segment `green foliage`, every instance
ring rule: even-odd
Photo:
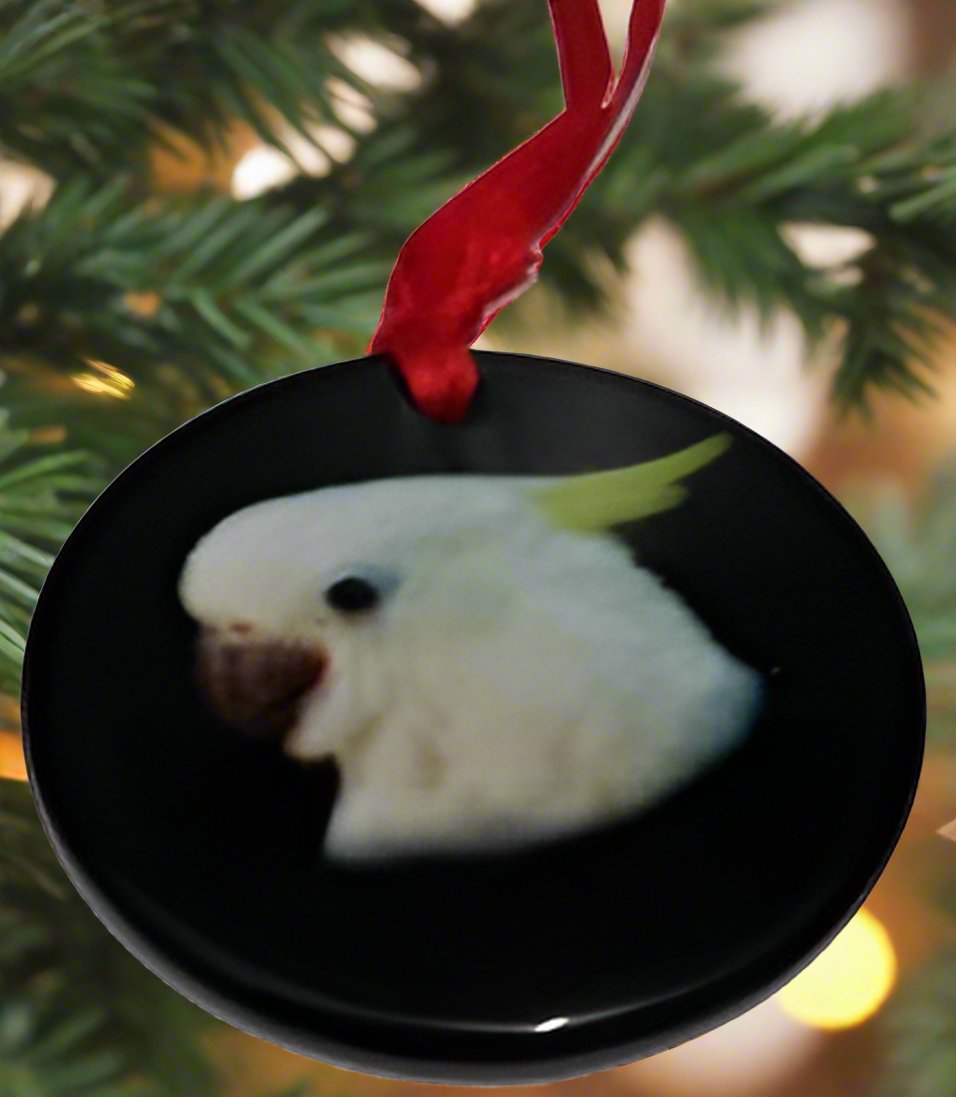
[[[60,186],[42,213],[22,216],[8,228],[0,247],[0,361],[9,371],[6,405],[17,410],[18,422],[38,425],[54,422],[69,425],[73,439],[121,465],[187,416],[232,392],[281,373],[360,350],[364,335],[374,324],[387,264],[369,259],[362,234],[331,231],[329,214],[319,206],[305,211],[208,195],[142,205],[133,195],[124,176],[106,183],[77,175]],[[133,385],[111,399],[63,381],[86,378],[102,362],[131,378]],[[136,300],[152,301],[146,315]]]
[[[60,166],[22,139],[16,112],[0,113],[0,143],[64,176],[68,192],[8,231],[1,264],[8,351],[35,353],[42,362],[87,356],[153,380],[173,362],[189,378],[217,376],[206,400],[274,374],[356,351],[371,328],[389,264],[406,234],[465,180],[523,139],[561,107],[550,29],[535,6],[488,0],[462,26],[445,27],[408,0],[384,4],[272,5],[204,4],[201,19],[186,0],[143,0],[102,10],[81,4],[6,3],[13,73],[7,82],[0,49],[0,96],[23,103],[20,70],[39,66],[38,84],[50,90],[69,82],[70,95],[32,111],[25,129],[68,161]],[[707,290],[732,309],[755,306],[765,318],[784,308],[800,317],[812,344],[837,326],[844,346],[835,394],[845,406],[864,405],[874,385],[914,394],[925,388],[939,317],[956,312],[956,235],[945,230],[956,209],[956,138],[923,135],[920,98],[911,92],[883,93],[812,120],[778,122],[708,63],[722,32],[771,5],[754,0],[710,0],[674,8],[652,80],[632,130],[574,217],[550,247],[542,278],[572,310],[604,307],[613,297],[614,273],[625,269],[625,243],[646,218],[662,215],[682,233]],[[157,124],[212,142],[227,118],[241,115],[275,144],[283,142],[283,126],[305,130],[312,121],[341,121],[328,85],[331,77],[370,94],[379,125],[357,139],[355,154],[325,177],[300,179],[250,204],[194,198],[146,215],[142,200],[149,187],[146,152]],[[372,93],[328,45],[328,31],[386,34],[426,75],[421,88],[402,95]],[[102,55],[152,89],[126,130],[86,105],[85,82],[112,78]],[[793,243],[792,227],[803,223],[861,230],[868,242],[860,256],[827,269],[809,266]],[[128,314],[122,294],[139,286],[161,293],[164,309],[149,323]],[[148,439],[132,407],[122,417],[132,453]],[[271,269],[282,285],[268,284],[255,250],[277,234]],[[111,85],[105,99],[129,111],[137,96]],[[65,131],[85,123],[102,135],[67,141]],[[67,75],[45,72],[51,57],[76,66]],[[50,256],[37,271],[30,259],[37,244]],[[283,275],[286,261],[306,270]],[[163,406],[176,396],[164,383]]]
[[[953,567],[956,554],[956,461],[943,468],[931,481],[918,507],[907,502],[899,490],[888,490],[856,503],[855,509],[896,578],[915,623],[926,672],[930,746],[951,750],[956,746],[956,571]],[[956,1091],[956,952],[951,949],[912,976],[895,997],[884,1021],[889,1057],[880,1091],[886,1097],[947,1097]],[[937,862],[942,875],[938,899],[947,910],[956,910],[956,877],[949,845],[938,838]]]
[[[203,1039],[210,1021],[202,1013],[149,974],[112,939],[65,880],[37,823],[26,787],[0,780],[0,824],[5,839],[0,847],[0,1093],[8,1097],[205,1097],[218,1091]]]
[[[427,22],[415,0],[336,0],[307,4],[289,0],[274,0],[266,5],[233,0],[131,0],[108,4],[66,0],[1,0],[0,19],[0,149],[61,176],[88,169],[108,175],[123,165],[141,164],[151,142],[175,132],[208,143],[221,142],[227,125],[239,118],[272,142],[281,143],[280,123],[305,133],[309,123],[331,121],[335,117],[327,86],[332,76],[361,91],[366,85],[338,60],[327,36],[329,31],[383,31]]]
[[[88,462],[82,455],[28,446],[25,432],[13,432],[0,418],[0,692],[16,693],[27,629],[39,590],[56,550],[67,535],[81,512],[78,500],[88,498],[102,483],[88,472]]]
[[[955,462],[945,466],[931,479],[919,507],[914,508],[897,489],[889,489],[855,504],[855,511],[881,552],[902,592],[916,629],[927,678],[929,736],[941,746],[956,747],[956,570],[953,566],[956,556],[956,468]]]
[[[939,958],[900,994],[899,999],[889,1017],[891,1055],[880,1091],[886,1097],[946,1097],[956,1091],[956,951],[951,950]]]
[[[820,119],[771,124],[767,113],[740,102],[736,90],[719,81],[696,91],[691,80],[680,91],[688,98],[686,120],[696,128],[687,144],[701,152],[693,161],[679,162],[687,151],[675,147],[671,178],[662,183],[661,208],[681,230],[706,286],[733,307],[755,306],[764,317],[786,308],[799,317],[812,344],[838,325],[842,341],[842,360],[836,376],[835,395],[844,406],[865,406],[871,388],[889,388],[911,394],[925,389],[941,315],[952,315],[956,297],[956,238],[944,228],[956,205],[938,178],[950,172],[956,160],[954,137],[923,138],[918,135],[919,103],[915,96],[898,92],[877,94],[858,103],[834,109]],[[792,228],[807,224],[861,232],[862,249],[856,257],[828,267],[809,266],[795,245]],[[666,94],[659,84],[649,97]]]
[[[900,587],[914,622],[924,660],[929,663],[956,661],[956,570],[952,566],[956,554],[956,463],[951,463],[936,473],[925,490],[919,507],[908,504],[900,490],[888,489],[876,496],[862,512],[863,521]]]

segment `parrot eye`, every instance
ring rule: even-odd
[[[378,588],[365,578],[354,576],[346,576],[333,583],[325,592],[325,600],[333,608],[346,613],[358,613],[372,609],[380,602],[382,595]]]

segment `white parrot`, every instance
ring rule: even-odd
[[[722,435],[660,460],[627,469],[563,478],[434,475],[330,487],[254,504],[222,520],[191,550],[180,580],[181,603],[201,627],[198,651],[199,679],[225,720],[280,740],[285,753],[304,762],[334,757],[342,779],[324,844],[328,856],[356,859],[404,854],[490,851],[523,846],[607,823],[646,807],[700,773],[741,740],[752,722],[761,694],[761,677],[725,651],[678,595],[635,561],[612,527],[672,507],[685,493],[678,480],[711,462],[728,444]]]

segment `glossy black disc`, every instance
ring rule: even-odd
[[[650,384],[593,369],[535,358],[482,353],[483,386],[464,424],[437,425],[412,410],[380,360],[368,359],[298,374],[233,398],[181,428],[133,464],[96,502],[60,554],[42,593],[27,651],[23,712],[31,779],[45,825],[72,880],[113,933],[164,980],[211,1012],[295,1051],[360,1070],[423,1080],[509,1083],[582,1074],[650,1054],[729,1019],[774,991],[827,943],[861,903],[888,859],[909,811],[922,758],[925,715],[922,669],[909,618],[885,566],[848,514],[795,462],[744,427],[695,402]],[[334,484],[423,473],[558,474],[626,466],[679,449],[719,431],[734,435],[731,451],[696,476],[686,504],[623,530],[644,561],[682,595],[727,649],[765,674],[770,693],[762,720],[741,748],[655,810],[612,828],[516,855],[345,868],[322,861],[318,851],[336,790],[333,771],[306,769],[214,724],[198,696],[191,669],[193,626],[175,596],[178,574],[188,550],[217,520],[254,501]]]

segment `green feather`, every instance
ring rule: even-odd
[[[719,434],[668,456],[626,468],[569,477],[552,483],[536,492],[536,499],[555,526],[581,532],[595,532],[640,519],[676,507],[687,496],[687,490],[679,481],[711,463],[728,449],[731,442],[729,434]]]

